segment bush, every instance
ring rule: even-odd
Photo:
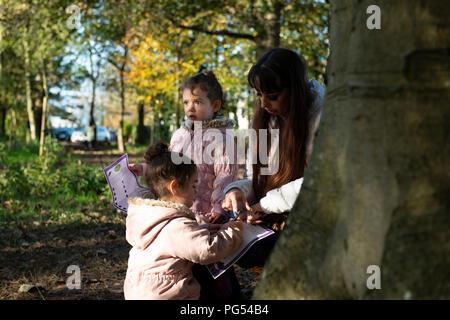
[[[9,153],[5,153],[5,148],[0,143],[0,160],[2,165],[0,168],[0,199],[4,200],[13,199],[24,199],[28,197],[44,199],[62,196],[67,197],[82,196],[90,196],[95,197],[100,194],[107,194],[108,189],[102,168],[96,167],[92,167],[79,161],[69,161],[58,168],[56,166],[58,160],[66,156],[60,146],[49,147],[45,158],[39,159],[37,155],[39,149],[33,144],[24,144]]]

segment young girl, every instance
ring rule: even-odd
[[[187,79],[182,88],[183,101],[185,114],[187,119],[179,129],[172,136],[169,150],[177,152],[181,152],[196,162],[198,170],[198,192],[191,209],[196,214],[196,218],[199,224],[204,224],[212,222],[218,222],[225,215],[221,205],[224,196],[223,191],[226,186],[237,179],[238,165],[236,148],[232,134],[228,134],[227,129],[232,129],[235,125],[235,121],[218,115],[219,111],[224,105],[223,89],[212,71],[207,71],[193,76]],[[141,165],[130,164],[130,169],[138,175],[142,175],[146,171],[145,164]],[[232,156],[227,152],[230,150],[226,148],[226,141],[232,141],[234,150]],[[213,156],[209,159],[195,160],[207,154],[207,150],[214,150]],[[196,130],[201,124],[201,133]],[[221,139],[216,139],[217,134],[221,134]]]
[[[193,263],[208,264],[217,262],[231,253],[238,248],[242,241],[242,221],[231,221],[222,225],[199,226],[195,219],[194,213],[189,209],[196,198],[197,169],[194,163],[186,163],[176,164],[171,160],[173,155],[164,143],[158,143],[149,148],[145,154],[146,166],[145,180],[158,199],[133,198],[129,200],[128,213],[126,223],[126,239],[133,247],[130,252],[126,277],[124,284],[124,291],[125,299],[198,299],[200,295],[200,285],[193,275],[192,270]],[[219,226],[219,230],[209,230]]]

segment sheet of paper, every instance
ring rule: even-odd
[[[241,246],[231,255],[227,257],[219,262],[212,264],[206,266],[213,278],[216,279],[241,258],[250,248],[253,244],[262,239],[273,234],[274,232],[273,230],[267,229],[260,226],[244,223],[243,226],[243,240]]]
[[[128,206],[128,198],[133,196],[136,197],[144,197],[149,192],[149,188],[140,185],[137,177],[128,167],[128,155],[125,154],[103,170],[112,195],[113,203],[114,207],[126,213]]]

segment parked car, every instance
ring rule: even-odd
[[[78,130],[73,132],[71,136],[70,141],[74,143],[85,142],[87,142],[87,138],[84,132],[84,128],[80,130]]]
[[[51,136],[55,139],[59,141],[70,141],[71,135],[75,130],[76,129],[70,128],[52,128],[48,129],[45,129],[45,135],[51,134]]]
[[[55,138],[60,141],[70,141],[71,135],[71,134],[76,130],[72,128],[56,128],[53,133]]]
[[[111,135],[109,131],[109,130],[102,126],[97,126],[96,129],[97,141],[101,141],[110,142],[111,140]],[[75,143],[80,142],[87,142],[86,130],[86,126],[80,130],[74,131],[71,136],[70,141]]]
[[[111,135],[109,130],[102,126],[97,126],[96,135],[97,133],[97,141],[101,141],[110,142],[111,140]]]
[[[116,129],[114,130],[109,130],[110,134],[110,138],[111,138],[110,142],[117,142],[117,131]]]

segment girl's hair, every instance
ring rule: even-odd
[[[184,187],[190,178],[197,170],[196,165],[191,161],[184,161],[180,164],[175,164],[172,160],[172,152],[168,151],[168,145],[162,142],[157,142],[148,148],[144,155],[145,162],[148,164],[145,176],[146,183],[155,193],[158,199],[171,194],[166,187],[167,182],[173,179],[175,179],[180,187]],[[186,158],[180,152],[179,155]]]
[[[290,100],[289,105],[282,106],[281,112],[286,115],[284,120],[279,117],[278,121],[280,133],[279,150],[279,170],[275,175],[260,175],[261,162],[253,163],[253,186],[258,200],[271,190],[277,188],[290,181],[303,177],[306,164],[306,144],[308,132],[308,115],[312,102],[312,97],[306,77],[306,66],[303,58],[293,51],[281,48],[273,48],[264,53],[251,68],[248,74],[249,85],[262,93],[272,93],[281,91],[287,87]],[[255,113],[253,123],[253,129],[269,129],[270,115],[261,108],[260,99],[255,100]],[[270,150],[270,130],[268,136],[268,150]],[[256,145],[259,149],[259,140]]]
[[[185,89],[190,89],[192,93],[196,88],[199,88],[207,93],[207,96],[212,103],[218,99],[221,103],[221,109],[223,109],[225,105],[225,99],[223,93],[222,87],[213,72],[209,70],[210,71],[205,71],[197,74],[187,79],[182,87],[182,91]]]

